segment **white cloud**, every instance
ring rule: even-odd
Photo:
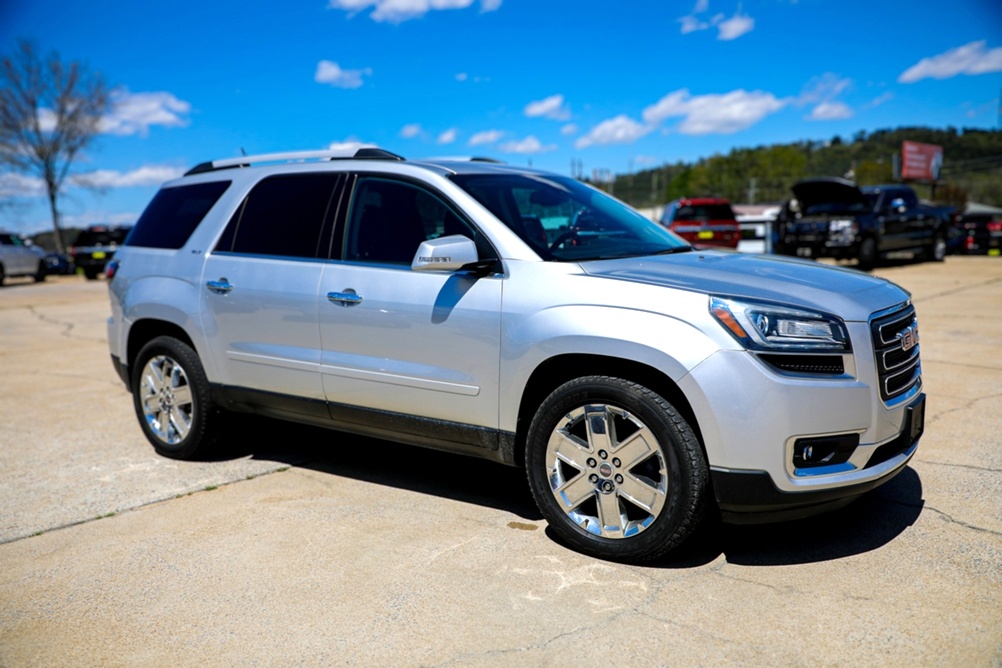
[[[351,151],[366,147],[375,147],[375,144],[361,141],[353,137],[349,137],[349,138],[341,142],[336,141],[329,144],[328,149],[332,151]]]
[[[807,120],[840,120],[850,118],[855,114],[845,102],[835,99],[840,95],[850,89],[853,84],[852,80],[830,72],[814,78],[805,85],[803,91],[794,103],[798,106],[812,105],[811,113],[807,116]]]
[[[572,135],[577,133],[579,129],[577,125],[573,123],[570,123],[563,126],[560,131],[561,135],[568,136]]]
[[[552,151],[557,149],[557,145],[543,145],[534,135],[530,135],[521,140],[512,141],[502,144],[498,147],[500,151],[507,153],[530,154]]]
[[[98,170],[86,173],[74,175],[71,179],[75,185],[102,189],[142,186],[158,186],[165,182],[182,176],[185,170],[181,168],[161,165],[149,165],[127,172],[123,172],[115,170]]]
[[[706,29],[710,27],[708,23],[701,21],[694,16],[689,15],[678,18],[678,22],[682,24],[680,29],[682,34],[686,34]]]
[[[472,5],[474,0],[329,0],[328,8],[346,10],[351,15],[372,8],[370,18],[375,21],[382,22],[398,23],[423,16],[430,11],[440,10],[465,9]],[[497,10],[502,5],[502,0],[480,0],[481,12],[489,12]]]
[[[468,74],[464,72],[463,72],[455,74],[455,78],[456,80],[462,82],[467,80],[468,78]]]
[[[490,144],[494,143],[502,138],[504,134],[504,132],[500,130],[486,130],[474,134],[469,140],[468,145],[471,146]]]
[[[648,126],[655,126],[669,118],[679,116],[683,117],[677,130],[686,135],[728,134],[746,129],[786,106],[788,102],[763,91],[747,91],[740,89],[722,95],[714,94],[692,97],[686,88],[669,94],[656,103],[644,109],[643,117]]]
[[[185,116],[191,111],[191,104],[179,99],[169,92],[135,93],[121,92],[112,97],[112,111],[100,120],[98,130],[103,133],[123,136],[137,134],[145,136],[151,126],[176,127],[186,126],[189,122]]]
[[[746,34],[754,29],[755,20],[749,16],[741,14],[739,9],[732,18],[714,23],[718,29],[718,40],[725,41],[733,40]]]
[[[854,114],[850,107],[844,103],[835,101],[833,102],[823,102],[817,105],[813,108],[811,114],[806,118],[809,120],[841,120],[851,118]]]
[[[436,141],[439,144],[450,144],[456,141],[457,136],[458,132],[455,128],[450,128],[440,134]]]
[[[530,102],[524,109],[525,116],[530,117],[543,117],[555,120],[566,120],[570,118],[570,112],[564,105],[564,96],[561,94],[557,94],[548,97],[542,100]]]
[[[6,173],[0,173],[0,199],[7,199],[25,197],[37,197],[46,194],[46,187],[43,179],[36,177],[32,177],[17,173],[8,172]]]
[[[624,115],[604,121],[596,126],[586,135],[575,142],[575,147],[579,149],[594,145],[623,144],[632,143],[652,130],[652,127],[643,125]]]
[[[925,78],[946,79],[962,74],[973,75],[1002,71],[1002,47],[986,50],[986,41],[982,40],[964,45],[933,57],[924,58],[898,76],[898,83],[913,83]]]
[[[403,127],[399,133],[401,137],[406,138],[412,138],[416,137],[420,135],[422,131],[420,124],[408,124]]]
[[[879,106],[889,101],[894,98],[894,94],[888,91],[875,98],[865,105],[868,108],[874,108]]]
[[[691,13],[695,14],[702,13],[708,11],[709,7],[709,0],[697,0],[697,1]]]
[[[315,75],[315,81],[337,87],[349,89],[353,89],[361,87],[363,83],[362,77],[372,75],[372,68],[366,68],[359,70],[344,70],[337,63],[327,60],[321,60],[318,64]]]

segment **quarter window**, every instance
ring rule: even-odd
[[[125,241],[125,245],[167,249],[178,249],[183,246],[208,212],[230,185],[230,181],[221,181],[160,189],[141,216]]]

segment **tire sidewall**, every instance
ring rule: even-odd
[[[210,428],[215,410],[208,382],[196,352],[184,342],[169,336],[160,336],[149,341],[140,351],[133,365],[131,383],[135,412],[144,434],[159,454],[176,459],[192,459],[210,445]],[[161,355],[168,357],[182,368],[187,378],[193,402],[191,427],[184,439],[174,444],[166,443],[157,436],[146,422],[142,401],[142,373],[150,360]]]
[[[647,388],[618,378],[602,377],[585,377],[566,383],[553,392],[543,403],[532,420],[526,443],[526,471],[532,493],[542,513],[554,531],[573,548],[592,555],[618,561],[644,561],[655,558],[678,546],[691,534],[702,518],[708,476],[704,459],[694,434],[675,409],[662,398]],[[550,435],[558,423],[569,411],[589,403],[604,403],[624,409],[637,416],[657,437],[667,469],[668,485],[664,507],[652,524],[635,536],[619,539],[601,537],[587,532],[570,519],[554,498],[547,476],[546,449]]]

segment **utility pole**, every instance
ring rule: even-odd
[[[749,179],[748,196],[748,204],[754,204],[757,190],[757,180],[754,176]]]

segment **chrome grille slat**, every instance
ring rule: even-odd
[[[908,336],[910,332],[917,332],[917,323],[914,307],[908,303],[898,311],[872,319],[870,323],[881,396],[883,402],[889,402],[907,393],[921,382],[920,346],[917,342],[908,350],[904,350],[902,336]]]

